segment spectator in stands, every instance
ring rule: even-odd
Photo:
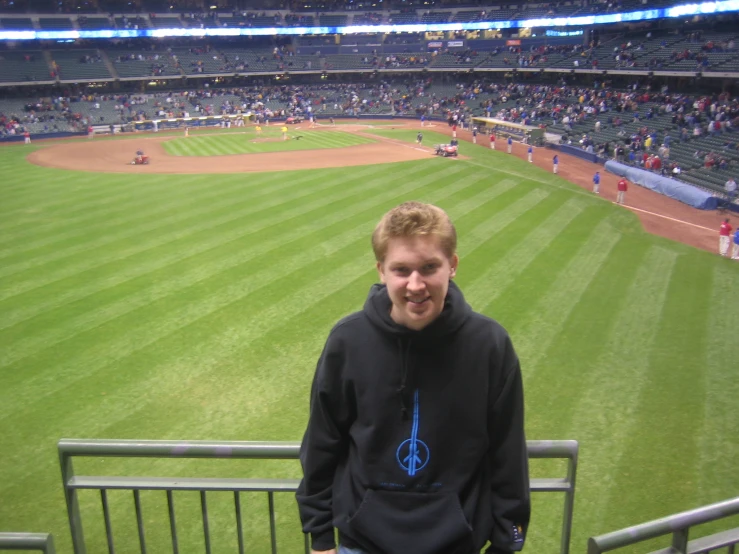
[[[338,527],[340,552],[479,552],[489,539],[495,552],[510,552],[522,549],[530,515],[528,466],[523,424],[523,391],[519,362],[506,331],[492,320],[473,312],[452,280],[457,271],[456,232],[446,213],[434,206],[409,201],[385,214],[371,237],[381,284],[372,286],[363,310],[344,319],[331,331],[318,364],[312,386],[309,421],[299,454],[304,474],[296,495],[305,533],[311,534],[312,552],[336,553],[334,525]],[[465,414],[461,420],[448,414]],[[489,386],[478,386],[483,377]]]
[[[730,202],[734,201],[737,195],[737,184],[733,177],[730,177],[725,184],[725,188],[727,196]]]

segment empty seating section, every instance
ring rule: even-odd
[[[464,52],[456,53],[445,53],[439,54],[433,57],[429,67],[437,68],[469,68],[473,67],[480,62],[480,56],[477,54],[474,55],[468,51]]]
[[[189,75],[202,73],[202,74],[235,73],[238,60],[229,59],[214,49],[206,53],[205,49],[197,48],[172,47],[172,55],[176,57],[182,70]]]
[[[459,10],[455,14],[451,22],[462,22],[460,23],[480,21],[481,16],[481,11],[474,11]]]
[[[109,18],[105,17],[80,17],[77,22],[80,28],[86,30],[96,30],[111,29],[115,27],[114,23]]]
[[[221,48],[219,51],[221,55],[225,55],[228,59],[234,63],[241,64],[241,63],[248,64],[248,72],[274,72],[279,71],[280,61],[274,57],[272,50],[266,49],[228,48]]]
[[[34,29],[33,21],[29,18],[0,18],[0,24],[4,30],[27,30]]]
[[[64,51],[50,51],[51,57],[57,64],[60,80],[66,80],[93,81],[99,79],[110,79],[112,76],[109,71],[100,54],[97,50],[66,50]]]
[[[420,20],[421,23],[448,23],[451,16],[451,12],[426,12],[421,15]]]
[[[383,42],[383,37],[379,34],[370,34],[368,35],[345,35],[340,37],[342,47],[343,46],[348,46],[352,45],[356,46],[361,45],[381,45]]]
[[[75,29],[75,28],[72,22],[69,18],[51,18],[39,17],[39,26],[41,30],[71,30]]]
[[[512,20],[516,13],[516,9],[507,9],[506,7],[502,7],[496,10],[495,7],[490,7],[487,12],[485,16],[481,18],[481,21],[497,21]]]
[[[379,59],[377,59],[377,64],[372,62],[377,58],[371,54],[341,54],[339,55],[332,55],[326,56],[326,65],[325,69],[330,70],[339,70],[376,69],[379,63]]]
[[[285,25],[291,27],[314,26],[315,24],[313,16],[303,15],[287,14],[284,19]]]
[[[181,71],[174,66],[175,62],[166,52],[152,51],[133,51],[129,50],[121,51],[114,51],[108,50],[107,53],[114,67],[120,78],[152,77],[182,75]]]
[[[385,22],[383,14],[379,13],[368,12],[363,14],[354,14],[351,24],[354,25],[377,25],[382,24]]]
[[[418,16],[414,13],[405,13],[401,12],[399,13],[391,13],[389,17],[389,23],[398,25],[403,24],[411,24],[418,23]]]
[[[185,26],[182,21],[179,17],[161,16],[163,17],[158,16],[150,19],[151,27],[156,29],[175,28],[181,28]]]
[[[50,69],[45,59],[43,51],[22,51],[16,52],[4,51],[0,53],[0,82],[37,82],[51,81]]]
[[[348,18],[346,15],[320,15],[318,23],[319,26],[327,26],[331,27],[340,26],[346,26]]]
[[[149,20],[141,16],[131,17],[121,16],[123,17],[116,17],[114,21],[115,21],[115,27],[118,29],[147,29],[151,27],[148,22]]]

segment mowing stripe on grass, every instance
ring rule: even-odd
[[[331,246],[321,245],[320,250],[325,251],[333,251],[337,252],[341,245],[335,241],[345,242],[344,234],[332,234],[333,238],[328,241],[333,243]],[[465,180],[454,184],[447,185],[444,189],[440,190],[438,196],[443,197],[448,194],[447,188],[455,188],[462,189],[467,187],[473,182],[469,180]],[[262,283],[264,282],[271,283],[280,276],[274,274],[270,275],[259,275],[252,279],[247,279],[247,282],[253,283],[257,282]],[[365,227],[363,236],[359,242],[361,244],[366,239],[367,233],[374,225],[376,221],[377,214],[370,220],[368,220]],[[324,263],[322,259],[313,265],[317,265],[320,272],[325,272],[323,267]],[[135,408],[129,405],[129,408],[137,410],[140,409],[141,403],[137,402]],[[308,328],[312,328],[316,322],[312,321],[310,324],[303,323]],[[166,393],[169,389],[162,389],[157,392]],[[291,324],[295,323],[294,318],[288,318]],[[250,397],[242,399],[242,403],[248,401]],[[374,274],[374,270],[370,270],[370,274]],[[281,284],[277,284],[278,288],[282,288]],[[315,263],[315,256],[311,259]],[[254,345],[253,340],[248,343]],[[28,464],[23,468],[28,469]],[[458,211],[452,213],[463,213]],[[256,390],[256,386],[252,391]],[[310,257],[309,252],[307,257]],[[330,267],[330,262],[327,262]],[[248,375],[243,377],[248,378]],[[370,262],[369,266],[372,267]]]
[[[739,380],[736,373],[736,348],[739,331],[739,298],[737,294],[737,272],[733,266],[736,262],[722,260],[713,267],[710,307],[706,333],[706,359],[701,368],[704,377],[706,394],[704,405],[703,427],[699,434],[700,464],[698,468],[700,498],[696,500],[696,506],[715,502],[739,495],[739,473],[736,468],[739,454],[739,419],[736,415],[739,396]]]
[[[1,330],[51,309],[85,297],[99,290],[120,284],[137,276],[168,265],[185,257],[189,258],[277,223],[266,208],[284,205],[285,199],[274,198],[263,205],[253,205],[239,212],[229,211],[228,215],[203,222],[196,226],[192,225],[183,231],[155,237],[121,252],[105,252],[98,258],[85,258],[76,265],[62,269],[50,276],[38,275],[37,280],[20,281],[16,286],[16,294],[8,291],[0,306],[6,313],[5,321],[0,322]],[[298,216],[326,206],[339,199],[358,193],[353,188],[344,188],[341,193],[324,197],[312,202],[304,203],[284,212],[280,211],[280,216],[286,219]],[[151,250],[163,248],[171,243],[193,235],[195,230],[200,231],[233,222],[237,224],[235,228],[213,235],[209,235],[198,243],[189,242],[176,249],[169,248],[161,254]],[[156,253],[156,257],[146,265],[142,262],[137,265],[128,264],[122,270],[116,267],[105,267],[123,257]],[[49,284],[74,277],[72,288],[62,292],[45,288]],[[77,276],[94,269],[101,271],[107,270],[110,274],[94,280],[89,276],[83,280]],[[332,179],[310,189],[304,194],[314,194],[329,186],[333,187],[338,180]],[[381,176],[364,184],[365,188],[387,185],[388,176]],[[458,166],[451,166],[437,174],[443,178],[463,169]],[[243,216],[249,213],[258,213],[258,217],[268,221],[245,220]],[[24,295],[36,289],[33,302],[29,302],[18,289],[24,289]],[[394,174],[397,179],[405,179],[405,172]],[[42,292],[49,291],[49,298],[43,298]],[[408,172],[419,173],[411,166]],[[300,196],[294,194],[296,201],[301,201]]]
[[[215,210],[238,201],[268,197],[279,191],[289,191],[295,189],[301,189],[307,184],[319,179],[320,175],[310,173],[296,179],[279,183],[272,187],[265,186],[263,180],[247,186],[235,179],[224,181],[217,186],[209,185],[195,188],[191,193],[184,188],[178,195],[169,194],[167,198],[160,202],[154,197],[150,203],[141,204],[137,198],[132,205],[126,203],[117,204],[99,212],[108,217],[101,217],[86,215],[76,219],[65,217],[44,235],[25,241],[20,245],[0,251],[0,259],[5,259],[13,255],[24,254],[23,259],[28,264],[39,263],[36,259],[29,257],[30,251],[53,245],[55,259],[59,259],[73,253],[82,251],[130,236],[168,226],[173,223],[190,218],[199,213],[205,215],[207,210]],[[58,243],[81,237],[91,237],[97,239],[80,245],[79,240],[70,241],[75,247],[64,249]],[[116,234],[110,233],[116,225],[124,230]],[[119,218],[110,217],[115,213],[126,214]],[[150,209],[137,209],[138,205],[145,206],[151,205]],[[93,232],[100,226],[102,233]],[[0,275],[14,273],[0,271]],[[92,224],[95,220],[99,221],[99,225]],[[6,265],[6,270],[13,266]]]
[[[279,237],[270,242],[256,244],[247,249],[245,253],[238,252],[233,258],[229,258],[223,266],[214,265],[212,274],[216,275],[225,269],[243,264],[253,258],[267,253],[270,249],[277,248],[300,237],[305,238],[308,230],[316,225],[312,223],[307,228],[298,227],[299,231],[288,233],[286,237]],[[212,288],[218,291],[211,299],[212,302],[226,304],[235,298],[239,297],[239,293],[233,289],[232,283],[240,282],[238,276]],[[194,281],[199,282],[209,277],[208,272],[201,271],[187,274],[185,278],[174,279],[180,289],[192,285]],[[377,215],[373,215],[364,225],[341,234],[342,240],[348,240],[353,238],[355,234],[364,233],[365,238],[370,232]],[[152,296],[156,296],[153,290],[149,288],[136,293],[140,294],[139,301],[145,306],[152,303]],[[383,200],[385,195],[375,195],[371,200],[360,203],[357,208],[363,211]],[[406,193],[419,185],[408,184],[404,187],[391,189],[387,194],[388,197]],[[10,386],[10,382],[18,379],[22,382],[31,376],[27,370],[23,378],[11,371],[5,381],[6,388]],[[160,297],[167,296],[172,293],[169,280],[166,286],[162,285],[158,288]],[[280,275],[285,275],[294,270],[291,265],[282,265],[274,270],[280,272]],[[304,262],[309,263],[315,259],[315,253],[309,249],[304,251]],[[41,369],[47,369],[56,357],[52,351],[48,363],[40,363]],[[10,352],[10,358],[18,359],[23,353],[13,348]],[[259,277],[266,279],[273,280],[277,278],[273,273]],[[109,307],[104,307],[101,312],[104,318],[109,316]],[[19,335],[12,340],[21,340],[24,335],[23,329],[18,329]],[[162,310],[162,317],[169,318],[173,315]],[[441,174],[437,179],[440,183],[448,178]],[[121,300],[129,303],[134,303],[128,297]],[[12,336],[9,331],[2,334],[8,338]],[[337,219],[342,222],[347,218],[342,216]],[[466,181],[465,186],[474,182],[474,180]],[[125,309],[124,305],[119,305],[119,309]],[[58,320],[59,316],[55,315],[53,319]],[[353,213],[350,207],[348,214]],[[284,229],[291,229],[287,225]],[[243,273],[239,276],[243,278]],[[107,337],[111,333],[106,333]],[[218,298],[222,299],[216,302]]]
[[[348,231],[341,231],[342,242],[331,241],[321,243],[321,248],[335,248],[338,243],[344,248],[346,241],[352,242],[370,234],[376,222],[376,215],[370,211],[378,204],[397,199],[423,187],[427,188],[434,184],[434,180],[426,184],[408,183],[404,186],[390,189],[380,194],[372,194],[371,198],[353,204],[320,219],[294,228],[286,227],[286,232],[269,239],[252,243],[246,248],[241,249],[234,255],[214,261],[208,261],[170,276],[165,281],[151,280],[145,287],[136,287],[134,293],[125,296],[111,304],[105,304],[100,298],[95,301],[96,309],[76,315],[68,314],[55,314],[53,319],[64,321],[64,325],[50,327],[30,335],[24,327],[12,328],[0,333],[0,338],[9,345],[0,355],[0,367],[6,366],[63,340],[69,340],[79,333],[92,329],[143,306],[175,293],[220,273],[254,259],[297,239],[309,237],[315,233],[343,221],[351,220],[368,211],[372,214],[363,223]],[[483,175],[475,179],[466,179],[454,181],[435,193],[429,193],[430,201],[437,201],[483,180]],[[333,250],[321,249],[321,255],[333,255]],[[481,201],[490,196],[490,191],[476,197]]]
[[[76,236],[89,230],[105,229],[115,225],[130,225],[137,220],[156,216],[180,209],[183,206],[217,198],[227,194],[251,192],[256,195],[265,189],[270,190],[278,190],[284,186],[291,186],[301,181],[297,179],[288,184],[278,183],[272,188],[269,177],[252,180],[246,183],[242,179],[233,176],[219,180],[217,185],[202,179],[193,184],[181,183],[174,192],[170,190],[134,189],[119,195],[112,194],[108,202],[99,208],[69,211],[61,213],[51,221],[39,222],[20,221],[18,226],[23,230],[12,233],[3,233],[7,240],[0,241],[0,245],[7,243],[14,243],[23,238],[26,248],[43,246]],[[111,191],[127,187],[125,183],[117,182]],[[0,251],[3,255],[16,250],[6,249]],[[38,217],[49,217],[43,211]]]
[[[469,232],[465,236],[460,242],[460,250],[468,255],[490,238],[493,235],[499,232],[529,210],[535,207],[550,194],[542,189],[534,189],[493,218],[487,220],[474,228]]]
[[[223,319],[222,310],[239,311],[244,300],[266,286],[275,286],[277,279],[284,278],[299,269],[291,264],[287,267],[273,267],[209,296],[199,302],[193,301],[163,316],[164,322],[153,318],[142,318],[148,322],[105,344],[97,344],[74,359],[68,359],[52,369],[53,375],[44,375],[25,381],[24,394],[14,396],[1,403],[0,419],[11,419],[44,399],[38,395],[26,393],[37,388],[47,390],[55,383],[65,382],[53,392],[63,389],[70,395],[76,392],[69,387],[75,382],[97,373],[107,365],[125,360],[136,367],[148,363],[151,348],[162,349],[157,343],[173,341],[194,345],[198,352],[199,366],[195,367],[188,363],[190,352],[165,363],[178,377],[178,383],[168,383],[166,389],[171,392],[178,390],[186,380],[201,374],[216,364],[224,360],[274,327],[283,325],[293,317],[321,300],[324,296],[349,285],[352,280],[375,271],[367,254],[362,255],[326,273],[322,268],[331,265],[328,261],[309,260],[319,266],[319,275],[329,274],[307,282],[306,287],[272,302],[265,302],[265,309],[250,309],[249,323],[244,322],[239,326],[229,326],[202,342],[185,340],[176,335],[194,333],[199,328],[212,328],[207,321],[219,316]],[[155,391],[155,382],[173,374],[159,367],[148,369],[146,382],[135,381],[136,396],[141,398],[141,391]],[[126,417],[131,409],[131,404],[125,400],[118,410]],[[106,420],[116,421],[112,407],[106,406]],[[453,207],[454,217],[462,217],[463,211]],[[124,398],[128,398],[129,392],[124,392],[125,387],[119,387]],[[80,412],[73,412],[72,419],[80,418]],[[196,321],[200,324],[198,328],[191,327]],[[167,352],[177,352],[169,348],[163,348]],[[63,378],[75,376],[71,380]]]
[[[147,318],[139,313],[136,318],[146,322],[122,336],[118,335],[110,341],[111,332],[106,333],[106,342],[100,342],[55,366],[43,365],[43,373],[32,377],[27,374],[22,382],[23,390],[12,394],[13,387],[6,386],[0,401],[0,419],[10,417],[14,410],[23,409],[42,399],[39,391],[53,389],[54,385],[67,388],[70,384],[68,378],[74,376],[73,382],[98,371],[104,366],[143,350],[149,345],[166,338],[171,334],[238,302],[262,288],[303,268],[306,264],[315,262],[315,255],[309,250],[301,255],[289,258],[289,262],[234,280],[214,293],[210,293],[200,301],[192,299],[184,306],[164,312],[153,303],[145,307],[156,314]],[[457,218],[478,204],[465,202],[449,209]],[[369,223],[358,228],[355,233],[345,233],[349,240],[361,234],[354,242],[359,242],[367,236]],[[371,258],[366,255],[361,258],[364,262],[364,270],[372,269]],[[490,194],[488,188],[480,194]],[[342,235],[337,240],[348,240]],[[129,324],[123,327],[129,329]]]
[[[295,209],[298,213],[324,206],[332,200],[342,198],[356,193],[355,189],[347,189],[342,176],[338,175],[333,179],[328,179],[310,188],[300,189],[293,194],[282,196],[266,195],[267,200],[261,203],[242,202],[248,206],[240,210],[231,209],[236,205],[228,202],[218,206],[227,208],[226,213],[219,217],[201,218],[209,209],[208,205],[198,212],[198,225],[185,225],[184,229],[152,237],[137,243],[122,251],[118,251],[106,249],[102,256],[95,257],[85,256],[71,266],[62,267],[45,274],[35,274],[37,279],[23,279],[20,274],[13,279],[5,278],[0,296],[0,302],[60,280],[73,277],[81,273],[124,258],[166,245],[176,240],[180,240],[201,231],[209,230],[227,223],[241,221],[246,215],[257,213],[264,218],[266,209],[280,206],[292,201],[304,201],[305,197],[317,195],[333,188],[339,188],[343,191],[337,196],[324,196],[312,202],[302,204]],[[158,222],[154,222],[147,226],[140,226],[131,231],[122,233],[124,238],[150,232],[158,227]],[[244,234],[243,229],[239,228],[211,239],[219,243],[234,239]],[[102,238],[94,248],[109,247],[108,238]],[[411,166],[399,175],[403,176],[417,173],[417,169]],[[175,217],[186,222],[192,216],[187,212]],[[447,173],[460,172],[462,168],[449,167]],[[383,178],[378,178],[373,185],[380,186],[384,184]],[[88,249],[86,245],[76,254],[86,253]],[[173,255],[185,256],[189,253],[179,254],[168,253],[169,258]],[[314,174],[317,180],[319,175]]]
[[[300,194],[305,194],[305,189],[310,189],[312,182],[322,180],[323,174],[315,172],[307,172],[299,178],[283,181],[272,186],[265,186],[264,182],[259,181],[247,186],[234,179],[226,181],[227,186],[196,188],[196,194],[190,194],[185,188],[176,196],[172,195],[167,202],[158,204],[154,201],[154,207],[149,210],[137,210],[133,208],[124,211],[129,216],[125,217],[107,219],[101,233],[90,233],[92,241],[80,244],[79,240],[70,241],[73,247],[65,249],[58,242],[80,236],[88,237],[87,230],[97,228],[89,222],[78,222],[72,229],[65,233],[56,230],[60,241],[54,240],[54,235],[28,243],[25,248],[6,249],[3,253],[22,251],[54,244],[53,255],[59,260],[67,255],[112,243],[117,240],[156,230],[178,222],[185,222],[198,214],[207,215],[207,210],[217,212],[224,206],[232,206],[266,197],[274,196],[276,192],[280,192],[288,199],[294,198],[294,193],[286,196],[286,192],[296,191]],[[29,258],[29,252],[25,252],[25,258],[30,263],[39,261]],[[368,170],[365,175],[374,175],[378,170]],[[122,229],[117,233],[112,233],[114,225]]]
[[[581,202],[574,199],[570,199],[550,215],[529,228],[531,232],[519,237],[519,242],[513,244],[506,254],[487,267],[485,271],[477,275],[469,284],[465,284],[463,289],[468,302],[474,306],[481,305],[489,305],[506,289],[514,282],[520,272],[534,260],[573,220],[583,209]]]
[[[37,209],[49,214],[66,213],[71,209],[80,212],[97,206],[99,202],[106,203],[111,197],[115,198],[119,195],[124,198],[143,188],[160,187],[167,190],[178,191],[185,185],[202,181],[202,175],[177,175],[178,179],[173,179],[171,175],[145,175],[138,179],[126,174],[109,174],[102,181],[98,175],[71,171],[55,171],[44,168],[37,168],[46,182],[51,181],[52,185],[42,188],[41,199],[20,199],[13,210],[26,208],[30,205]],[[85,192],[80,192],[81,187]]]
[[[262,142],[255,142],[255,135],[249,134],[238,134],[228,133],[186,138],[176,138],[163,144],[166,151],[172,155],[181,155],[185,153],[195,156],[213,155],[217,156],[282,151],[302,151],[315,149],[342,148],[375,142],[374,139],[360,135],[341,132],[325,133],[292,128],[288,132],[288,140],[283,142],[281,133],[278,129],[270,130],[262,135]],[[300,141],[290,140],[298,135],[302,137]],[[187,146],[182,145],[187,142]]]
[[[546,361],[538,369],[536,379],[551,384],[547,387],[537,388],[538,393],[528,396],[527,401],[539,407],[538,414],[550,413],[565,394],[572,401],[556,407],[559,414],[558,425],[564,425],[571,420],[576,401],[580,396],[588,393],[583,387],[585,382],[581,376],[590,370],[593,362],[602,355],[617,314],[628,301],[627,293],[636,275],[638,267],[649,247],[648,242],[635,240],[633,236],[624,235],[610,251],[571,311],[557,335],[551,341],[551,347],[541,349],[541,359]],[[573,366],[571,349],[565,345],[568,336],[578,336],[580,344],[578,353],[583,361],[580,366]],[[540,430],[543,436],[549,436],[554,422],[546,418],[540,422],[534,418],[530,423]]]
[[[602,352],[582,376],[586,393],[570,400],[577,403],[568,436],[576,436],[580,440],[582,452],[578,478],[579,486],[588,489],[590,499],[587,510],[577,512],[578,527],[589,529],[591,534],[598,534],[615,530],[608,517],[612,503],[619,500],[620,493],[610,478],[622,462],[623,452],[621,448],[628,436],[639,433],[634,416],[635,402],[644,388],[649,356],[663,315],[664,304],[677,257],[676,252],[652,245],[646,254],[625,296],[627,301],[621,305]]]
[[[614,529],[666,515],[658,506],[668,504],[674,508],[687,509],[695,507],[694,488],[701,467],[700,434],[705,424],[705,378],[702,368],[706,357],[708,309],[713,292],[712,269],[710,265],[695,263],[694,257],[686,256],[677,259],[665,300],[663,314],[647,359],[647,366],[642,378],[644,382],[639,396],[633,400],[633,429],[640,431],[628,436],[623,444],[623,456],[614,477],[613,485],[616,490],[630,490],[631,494],[621,496],[619,513],[612,515],[610,523]],[[674,437],[682,437],[682,441],[676,445]],[[689,319],[694,325],[685,325]]]
[[[516,347],[524,368],[524,379],[527,384],[534,375],[539,364],[554,339],[558,334],[572,311],[620,238],[619,234],[614,232],[608,220],[603,220],[596,227],[588,239],[577,251],[577,255],[564,266],[544,294],[530,294],[528,300],[531,307],[528,316],[513,335]]]

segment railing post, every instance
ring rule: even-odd
[[[569,483],[569,490],[565,493],[565,497],[562,529],[561,538],[561,554],[569,554],[571,539],[573,513],[574,511],[575,489],[579,447],[576,445],[568,464],[568,472],[567,479]]]
[[[675,552],[675,554],[687,554],[688,544],[689,527],[687,527],[682,529],[678,529],[673,532],[672,539],[672,548]]]
[[[74,554],[86,554],[86,550],[79,506],[77,490],[68,486],[69,481],[74,475],[72,456],[68,454],[61,448],[59,452],[64,494],[67,508]]]

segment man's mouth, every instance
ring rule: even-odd
[[[430,300],[430,295],[429,297],[417,298],[405,298],[408,302],[416,305],[420,305],[424,303],[429,300]]]

